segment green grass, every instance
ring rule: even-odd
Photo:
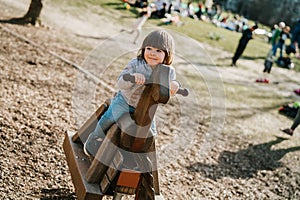
[[[295,65],[295,71],[296,71],[300,72],[300,59],[292,59]]]
[[[164,26],[169,29],[182,33],[202,43],[206,43],[212,46],[223,50],[229,52],[233,54],[235,50],[242,33],[240,33],[217,27],[211,23],[200,21],[196,21],[192,19],[188,18],[180,18],[185,23],[183,26],[167,25],[162,25],[161,21],[157,19],[150,19],[147,23],[159,26]],[[121,12],[128,17],[136,17],[138,13],[135,8],[126,9],[122,0],[87,0],[83,1],[79,0],[74,0],[70,1],[64,0],[52,0],[57,5],[65,5],[77,7],[87,8],[90,6],[101,6],[111,12],[111,14],[118,12]],[[258,62],[262,62],[265,58],[267,54],[271,47],[265,40],[258,36],[254,36],[254,39],[250,41],[243,55],[244,58],[253,60],[257,60]],[[292,59],[295,64],[294,70],[300,71],[300,59],[293,59],[292,55]],[[126,19],[120,18],[119,21],[124,23]]]

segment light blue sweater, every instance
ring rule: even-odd
[[[121,73],[118,79],[117,83],[119,90],[126,101],[130,106],[136,107],[143,91],[145,87],[144,85],[140,85],[126,81],[122,78],[124,74],[140,73],[144,75],[147,81],[150,77],[152,73],[153,69],[146,63],[144,59],[134,58],[127,65]],[[168,66],[170,67],[170,71],[169,75],[170,81],[172,80],[176,80],[176,75],[175,70],[172,66]]]

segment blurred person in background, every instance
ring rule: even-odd
[[[299,126],[300,122],[300,108],[299,108],[296,116],[293,122],[293,123],[290,128],[282,129],[280,130],[283,132],[291,136],[293,135],[295,129]]]
[[[253,31],[259,27],[256,24],[250,28],[247,29],[243,31],[242,36],[239,41],[237,48],[233,57],[232,60],[231,66],[236,66],[236,63],[237,61],[244,51],[248,43],[252,38],[253,40]]]
[[[291,36],[291,43],[293,47],[295,50],[295,55],[299,60],[300,58],[300,54],[299,50],[300,42],[300,17],[297,21],[297,22],[293,28],[292,27]]]

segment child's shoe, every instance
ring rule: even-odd
[[[93,159],[95,156],[99,148],[103,141],[103,138],[95,136],[91,133],[85,143],[84,142],[83,150],[85,154],[86,155],[90,158]]]

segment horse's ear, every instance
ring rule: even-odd
[[[153,87],[158,87],[156,91],[153,94],[153,98],[159,103],[163,103],[163,104],[167,103],[170,97],[169,84],[170,83],[169,76],[170,69],[168,66],[161,64],[162,65],[157,65],[152,74],[152,80],[154,84]]]

